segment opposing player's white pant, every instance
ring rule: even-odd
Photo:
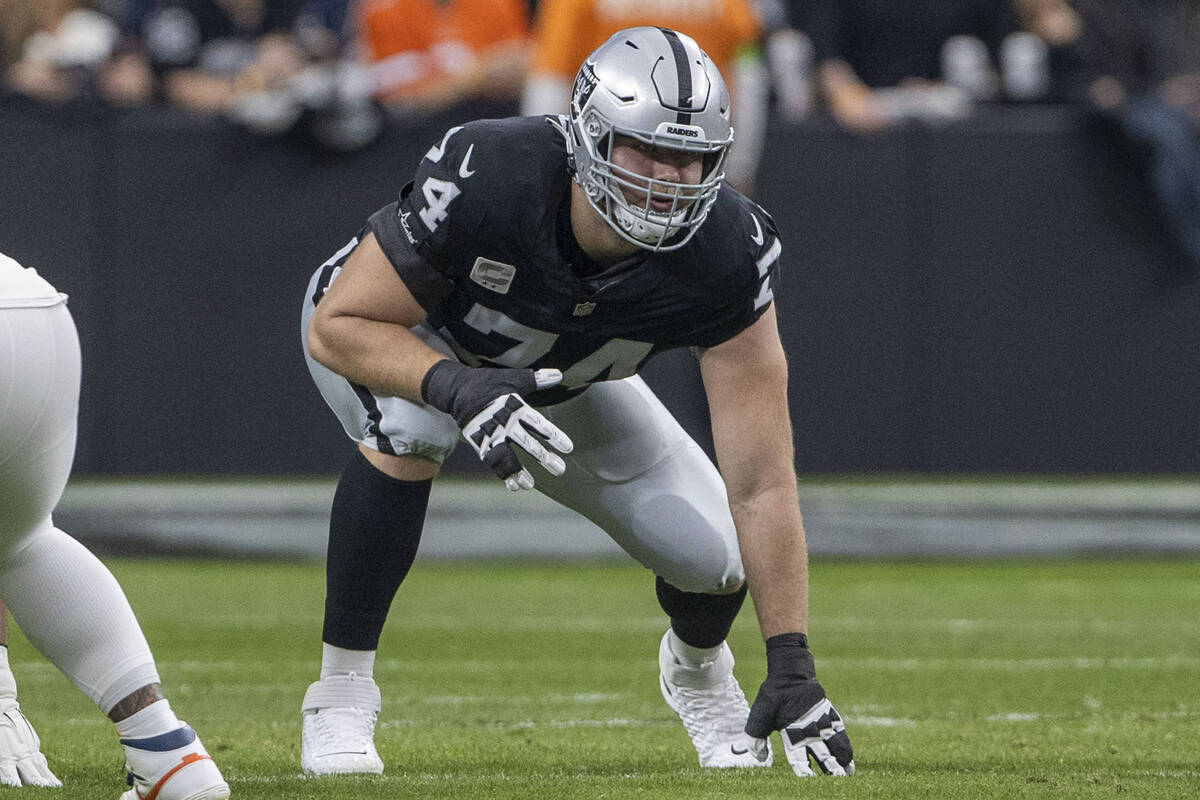
[[[158,681],[153,658],[124,593],[106,567],[82,545],[53,526],[50,515],[65,486],[73,460],[81,367],[78,338],[64,301],[45,307],[0,308],[0,593],[28,640],[106,712],[132,691]]]

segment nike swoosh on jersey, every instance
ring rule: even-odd
[[[456,126],[447,131],[444,135],[440,143],[430,148],[425,155],[425,158],[435,163],[439,162],[444,155],[448,141],[454,134],[463,129],[463,126]]]
[[[470,170],[468,167],[473,150],[473,142],[468,148],[458,172],[460,177],[465,179],[474,174],[475,170]]]
[[[764,242],[764,236],[760,224],[755,215],[751,214],[752,219],[754,223],[756,231],[751,237],[756,244],[761,246]]]

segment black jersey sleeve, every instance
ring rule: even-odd
[[[459,216],[470,216],[471,212],[460,199],[463,181],[471,175],[470,161],[473,148],[472,143],[465,143],[464,126],[450,128],[422,157],[413,180],[402,189],[398,201],[376,212],[370,219],[370,224],[387,256],[419,303],[428,311],[452,289],[451,262],[446,256],[447,243],[453,239]]]
[[[779,278],[782,244],[776,224],[771,216],[756,204],[738,195],[738,203],[731,203],[732,213],[724,213],[706,233],[715,242],[703,252],[713,253],[725,263],[702,274],[715,276],[721,283],[708,285],[707,290],[717,303],[708,314],[706,323],[696,332],[691,345],[703,347],[712,347],[730,339],[757,321],[771,305]]]
[[[756,235],[752,237],[752,243],[756,245],[755,262],[757,292],[752,300],[747,327],[764,314],[773,301],[780,276],[780,259],[782,252],[782,243],[777,226],[773,218],[757,204],[753,204],[752,221],[761,220],[761,227],[756,226]]]
[[[407,226],[401,200],[390,204],[379,210],[369,218],[368,224],[388,259],[418,303],[429,312],[453,287],[452,281],[416,250],[417,241]],[[411,190],[411,184],[404,189]]]
[[[504,139],[502,121],[478,121],[451,128],[425,153],[418,166],[413,181],[404,187],[397,201],[371,216],[370,224],[384,250],[416,298],[427,310],[448,294],[457,280],[464,278],[474,262],[469,256],[482,239],[492,244],[505,233],[497,230],[497,220],[504,217],[503,209],[516,201],[505,191],[519,166],[505,163],[508,152],[499,142]]]

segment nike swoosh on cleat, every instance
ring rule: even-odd
[[[730,745],[730,750],[731,754],[736,755],[743,755],[749,753],[749,749],[740,749],[733,745]]]
[[[473,143],[468,148],[458,172],[461,178],[468,178],[475,173],[475,170],[468,169],[469,161],[473,151]]]

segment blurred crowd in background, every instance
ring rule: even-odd
[[[223,117],[267,136],[287,132],[306,118],[306,129],[324,146],[345,151],[370,144],[388,122],[487,100],[507,103],[524,113],[566,112],[572,78],[583,58],[613,31],[633,25],[658,24],[688,32],[712,56],[732,88],[738,141],[728,171],[730,182],[751,194],[769,114],[790,121],[824,118],[859,136],[914,122],[932,124],[967,117],[984,105],[1052,103],[1074,106],[1138,155],[1187,252],[1200,264],[1200,0],[535,0],[0,0],[0,102],[119,109],[158,106]]]

